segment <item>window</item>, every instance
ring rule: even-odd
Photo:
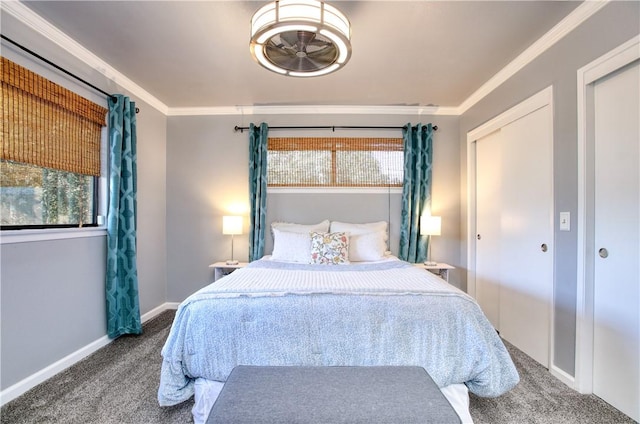
[[[66,227],[78,227],[96,224],[98,179],[100,175],[100,152],[102,128],[105,124],[106,109],[2,57],[2,121],[0,147],[0,223],[2,229]]]
[[[402,138],[268,138],[267,179],[269,187],[402,187],[404,163]]]

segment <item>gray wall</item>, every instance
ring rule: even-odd
[[[461,116],[460,133],[462,182],[461,199],[463,206],[461,226],[464,240],[466,236],[466,216],[467,212],[466,197],[466,133],[552,84],[554,92],[554,196],[556,221],[560,211],[570,211],[573,217],[577,217],[577,198],[578,194],[577,165],[577,70],[602,55],[640,33],[640,2],[629,2],[611,2],[595,15],[475,105]],[[555,273],[554,290],[555,340],[554,365],[570,375],[574,375],[575,359],[577,264],[577,237],[575,224],[570,232],[560,232],[556,222],[555,231]],[[466,246],[463,241],[462,260],[466,260]]]
[[[271,126],[298,125],[302,126],[319,125],[401,126],[409,122],[413,124],[430,122],[439,127],[434,138],[434,160],[432,202],[433,213],[443,215],[443,236],[433,238],[433,258],[456,265],[460,264],[459,143],[458,117],[443,116],[299,115],[229,116],[169,116],[167,135],[167,228],[168,300],[177,302],[212,281],[213,273],[207,266],[213,262],[229,259],[231,238],[221,234],[222,216],[239,209],[245,217],[245,234],[234,237],[234,258],[246,261],[248,257],[248,148],[248,133],[232,132],[235,125],[246,126],[250,123],[266,122]],[[282,220],[303,223],[328,219],[363,222],[388,218],[389,202],[387,195],[303,194],[269,194],[267,221]],[[277,131],[277,136],[401,137],[401,131],[344,130],[335,131]],[[394,194],[391,198],[392,242],[397,243],[397,235],[393,233],[399,227],[400,196]],[[451,280],[455,285],[460,279],[454,272]],[[265,253],[270,253],[270,238]],[[392,251],[397,252],[397,246],[391,245]]]
[[[460,117],[444,116],[289,115],[168,117],[136,99],[142,111],[138,116],[139,236],[138,240],[141,307],[143,314],[167,301],[178,302],[213,279],[209,263],[229,258],[230,238],[221,234],[221,217],[230,212],[248,214],[248,135],[233,132],[233,126],[265,121],[272,125],[398,125],[432,122],[440,127],[435,138],[433,213],[443,215],[443,235],[433,239],[433,258],[458,266],[451,278],[454,284],[466,289],[466,133],[548,85],[554,85],[555,108],[554,149],[555,211],[570,211],[575,216],[577,208],[576,95],[576,70],[639,32],[639,2],[613,2]],[[0,245],[0,260],[2,355],[0,389],[5,388],[105,335],[104,278],[104,236],[92,238]],[[573,375],[575,350],[576,233],[556,232],[555,306],[555,365]],[[108,91],[123,92],[114,84],[49,42],[2,13],[2,32]],[[65,79],[27,58],[19,62],[54,80]],[[246,260],[248,247],[246,234],[235,239],[236,258]],[[277,215],[301,222],[309,217],[309,212],[278,211]],[[282,205],[299,200],[273,196],[272,202]],[[334,136],[373,136],[369,131],[356,131]],[[372,206],[381,203],[379,198],[370,197]],[[364,216],[368,203],[364,203],[364,210],[352,216]],[[15,54],[3,47],[3,55]]]
[[[0,389],[3,390],[106,335],[106,314],[104,289],[106,235],[95,237],[6,244],[0,245],[0,294],[1,350]],[[143,314],[166,302],[166,237],[165,226],[166,116],[133,96],[141,110],[137,118],[138,128],[138,259],[140,306]],[[3,13],[1,17],[2,33],[26,46],[107,91],[130,95],[68,55],[65,51],[45,40]],[[2,55],[96,102],[107,105],[103,97],[73,81],[3,43]]]

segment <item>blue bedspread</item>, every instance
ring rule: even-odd
[[[400,261],[360,266],[283,265],[261,259],[194,293],[180,305],[162,353],[163,359],[158,399],[161,406],[175,405],[193,396],[195,378],[224,381],[236,365],[380,366],[385,365],[414,365],[424,367],[440,387],[462,382],[476,395],[487,397],[497,396],[513,388],[520,378],[504,345],[473,299],[432,274]]]

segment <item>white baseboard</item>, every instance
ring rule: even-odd
[[[577,391],[575,377],[560,369],[554,365],[552,365],[549,370],[552,375],[571,388]]]
[[[48,366],[0,392],[0,406],[5,404],[18,397],[37,385],[45,381],[68,368],[113,341],[106,335],[72,353]],[[141,320],[143,323],[155,317],[166,310],[177,309],[179,303],[171,302],[167,302],[155,308],[141,316]]]
[[[165,305],[165,310],[177,310],[180,304],[180,302],[168,302],[163,305],[164,307]]]
[[[177,310],[179,303],[173,302],[167,302],[162,304],[148,312],[142,315],[141,318],[142,324],[154,318],[163,312],[167,310]]]

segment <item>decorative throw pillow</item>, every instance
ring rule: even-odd
[[[349,234],[345,232],[325,233],[311,232],[311,255],[310,264],[328,264],[332,265],[349,264],[349,258],[348,254],[349,248]]]

